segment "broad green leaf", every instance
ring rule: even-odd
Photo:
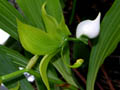
[[[1,45],[0,46],[0,52],[1,52],[5,55],[10,57],[12,62],[21,67],[24,67],[25,68],[29,60],[22,55],[18,52],[16,51]],[[59,84],[63,82],[57,77],[55,70],[52,70],[48,68],[48,80],[52,82],[52,83]],[[38,67],[35,67],[35,69],[38,73],[39,72],[38,69]],[[38,82],[40,82],[39,79]],[[54,72],[53,73],[53,71],[54,71]],[[43,83],[43,82],[42,81],[42,83]]]
[[[18,52],[16,51],[1,45],[0,46],[0,51],[3,53],[5,53],[3,54],[12,58],[12,62],[13,62],[19,65],[20,66],[25,67],[28,62],[28,59],[27,59]]]
[[[20,85],[19,81],[15,87],[10,89],[11,90],[19,90]]]
[[[47,70],[48,64],[53,57],[55,56],[58,51],[57,51],[55,52],[54,52],[50,54],[45,55],[42,59],[39,66],[40,75],[41,75],[43,81],[47,88],[47,90],[50,90],[49,81],[48,83],[47,72],[46,74]]]
[[[63,77],[67,82],[68,83],[76,87],[78,87],[75,81],[74,80],[72,73],[70,70],[70,68],[66,66],[63,62],[61,58],[57,59],[54,63],[53,61],[53,64],[58,71]],[[69,71],[68,72],[68,70],[69,70]]]
[[[19,6],[23,12],[25,17],[26,19],[27,17],[27,19],[30,23],[32,25],[35,27],[39,28],[43,30],[44,30],[44,26],[41,15],[41,7],[42,5],[45,0],[16,0]]]
[[[36,79],[35,81],[37,88],[37,90],[46,90],[46,88],[42,80],[43,79]]]
[[[59,25],[59,28],[61,31],[62,32],[67,36],[72,34],[71,33],[66,24],[65,23],[63,15],[61,21]]]
[[[23,21],[23,18],[19,12],[11,5],[10,4],[8,1],[4,0],[0,0],[0,28],[1,28],[12,36],[13,38],[18,40],[17,27],[16,18],[17,18]]]
[[[57,73],[53,65],[51,64],[49,64],[47,72],[49,78],[50,77],[49,79],[48,77],[48,79],[50,83],[59,84],[63,84],[65,83],[61,80],[60,79],[57,75]]]
[[[51,83],[56,85],[57,84],[64,84],[64,82],[58,78],[57,73],[54,67],[50,64],[49,64],[48,68],[47,72],[48,70],[47,75],[48,73],[48,81]],[[37,78],[36,82],[38,90],[47,90],[44,84],[43,83],[42,79],[40,79],[38,80]],[[51,87],[50,86],[50,88],[51,88]],[[56,90],[56,89],[55,88],[55,90]]]
[[[20,89],[18,90],[34,90],[33,86],[26,80],[28,79],[24,79],[20,81]]]
[[[0,75],[5,75],[16,71],[17,70],[18,70],[15,66],[11,61],[12,61],[11,57],[8,57],[10,56],[3,54],[5,53],[0,50]],[[20,78],[22,79],[19,78],[19,79],[12,80],[6,83],[3,83],[9,88],[11,88],[17,85],[17,81],[19,80],[20,82],[20,90],[34,90],[30,84],[31,83],[27,83],[29,82],[24,78]]]
[[[61,40],[62,36],[60,36],[60,34],[58,30],[58,24],[55,18],[47,14],[46,9],[45,11],[45,7],[47,3],[44,3],[42,6],[42,16],[46,29],[46,31],[50,34],[54,36],[54,38],[59,39],[57,40]]]
[[[23,22],[18,21],[18,31],[20,39],[21,42],[23,47],[28,51],[34,54],[41,55],[43,55],[48,54],[52,52],[58,48],[60,45],[62,43],[51,36],[47,33],[39,29],[26,24],[21,23]]]
[[[46,8],[47,12],[49,15],[54,17],[57,21],[59,24],[61,22],[63,13],[62,10],[59,0],[51,0],[53,1],[49,0],[46,0],[47,3]]]
[[[66,24],[65,23],[63,14],[62,9],[60,4],[60,0],[52,0],[52,2],[49,0],[45,0],[47,1],[46,10],[49,15],[55,18],[56,21],[57,19],[57,23],[60,25],[58,27],[60,31],[67,35],[70,35],[71,34]]]
[[[62,58],[58,56],[58,57],[53,58],[54,62],[53,63],[54,66],[63,77],[67,82],[68,83],[76,87],[78,87],[75,81],[74,82],[74,78],[72,74],[71,70],[67,65],[70,65],[70,63],[69,50],[67,46],[66,49],[66,50],[64,54],[64,61],[65,59],[67,64],[66,66],[65,64],[62,59]]]
[[[103,63],[106,57],[110,55],[113,52],[117,45],[120,40],[120,0],[115,0],[114,3],[111,8],[107,13],[103,19],[101,26],[101,31],[99,32],[101,32],[99,37],[98,42],[97,44],[93,46],[90,58],[89,67],[87,78],[87,90],[94,90],[94,85],[97,74],[100,67]]]

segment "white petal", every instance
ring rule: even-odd
[[[0,44],[2,44],[3,45],[10,36],[9,34],[5,32],[1,29],[0,30]]]
[[[100,17],[101,15],[100,12],[95,20],[86,20],[79,23],[77,27],[76,33],[76,37],[79,38],[83,35],[87,36],[87,37],[92,39],[93,38],[97,37],[99,35],[100,27]]]

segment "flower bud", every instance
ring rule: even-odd
[[[100,20],[101,14],[100,12],[95,20],[86,20],[79,23],[77,27],[76,34],[76,38],[81,38],[81,36],[85,36],[91,39],[92,39],[96,37],[99,35],[100,27]]]

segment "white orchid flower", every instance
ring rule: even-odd
[[[86,20],[79,23],[76,30],[76,38],[81,38],[81,36],[85,36],[91,39],[95,38],[99,35],[100,29],[100,21],[101,13],[99,13],[95,20]]]

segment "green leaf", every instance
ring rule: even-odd
[[[59,0],[51,0],[53,1],[49,0],[46,0],[47,4],[46,6],[47,12],[50,16],[54,17],[57,21],[59,24],[61,22],[63,13],[62,10]]]
[[[11,5],[10,4],[8,1],[4,0],[0,0],[0,28],[1,28],[8,33],[15,39],[18,40],[17,27],[16,18],[20,19],[20,20],[24,21],[23,18],[19,12]]]
[[[50,53],[57,49],[60,45],[61,43],[62,42],[58,41],[47,33],[39,29],[26,24],[21,23],[23,22],[18,21],[18,29],[20,40],[22,44],[23,47],[28,51],[34,54],[41,55],[49,54]]]
[[[29,60],[22,55],[18,52],[16,51],[1,45],[0,46],[0,50],[4,55],[9,56],[12,60],[11,61],[17,65],[21,67],[24,67],[25,68]],[[52,83],[59,84],[64,83],[57,77],[56,72],[53,68],[51,68],[53,69],[49,68],[48,69],[48,80],[52,82]],[[38,67],[37,67],[35,69],[38,73]],[[40,82],[39,79],[38,82]],[[42,81],[42,83],[43,83],[43,82]]]
[[[44,3],[42,7],[42,16],[46,29],[46,31],[50,34],[54,36],[54,38],[59,39],[57,40],[61,40],[62,36],[61,38],[59,31],[58,30],[58,24],[55,18],[47,14],[46,10],[45,9],[46,3]]]
[[[17,70],[18,70],[15,66],[11,61],[12,61],[11,57],[8,57],[10,56],[3,54],[5,53],[0,50],[0,75],[5,75],[16,71]],[[20,81],[20,90],[34,90],[31,85],[32,84],[28,83],[28,81],[24,78],[21,78],[17,79],[9,81],[10,82],[4,83],[8,88],[10,88],[14,87],[17,83],[18,80]]]
[[[44,26],[41,15],[41,7],[43,3],[45,0],[16,0],[19,6],[22,10],[24,14],[25,18],[27,18],[27,19],[29,22],[29,24],[35,27],[39,28],[43,30],[45,30],[44,27]]]
[[[67,36],[72,34],[71,33],[66,24],[65,23],[63,15],[61,21],[59,25],[59,28],[61,31],[62,32]]]
[[[13,88],[9,89],[12,90],[19,90],[20,85],[19,81],[17,85],[17,86]]]
[[[53,64],[55,68],[55,67],[67,82],[68,83],[76,87],[78,87],[75,81],[74,81],[74,78],[72,74],[71,69],[67,65],[70,65],[70,57],[69,57],[69,50],[67,46],[64,54],[63,54],[64,56],[63,57],[64,57],[64,60],[66,60],[65,62],[66,62],[66,64],[63,61],[61,57],[58,56],[58,57],[53,58],[54,61]],[[66,64],[68,64],[66,65]]]
[[[55,56],[58,51],[57,51],[55,52],[54,52],[50,54],[44,56],[41,61],[40,64],[39,68],[40,74],[44,83],[46,86],[48,90],[50,90],[50,87],[48,82],[47,73],[46,74],[47,70],[48,64],[53,57]]]
[[[37,88],[37,90],[46,90],[46,88],[44,84],[43,83],[42,79],[36,79],[35,81]]]
[[[111,8],[107,13],[104,18],[101,25],[101,29],[100,33],[101,32],[99,37],[98,42],[97,44],[93,46],[90,58],[89,67],[87,78],[87,90],[94,90],[94,85],[97,74],[100,67],[103,63],[106,57],[110,55],[113,52],[117,45],[120,40],[120,0],[115,0],[114,3]]]
[[[49,0],[45,0],[47,1],[46,10],[48,14],[56,19],[59,25],[59,29],[64,33],[67,35],[70,35],[71,34],[66,24],[65,23],[65,22],[62,10],[60,3],[60,0],[52,0],[52,2]]]
[[[3,54],[12,58],[12,62],[13,62],[19,65],[20,66],[25,67],[28,62],[28,59],[27,59],[18,52],[16,51],[1,45],[0,46],[0,51],[3,53],[5,53]]]
[[[48,79],[50,83],[59,84],[63,84],[65,83],[61,80],[60,79],[57,75],[57,73],[54,67],[52,66],[54,65],[49,64],[47,72],[48,74],[49,79],[48,77]]]

